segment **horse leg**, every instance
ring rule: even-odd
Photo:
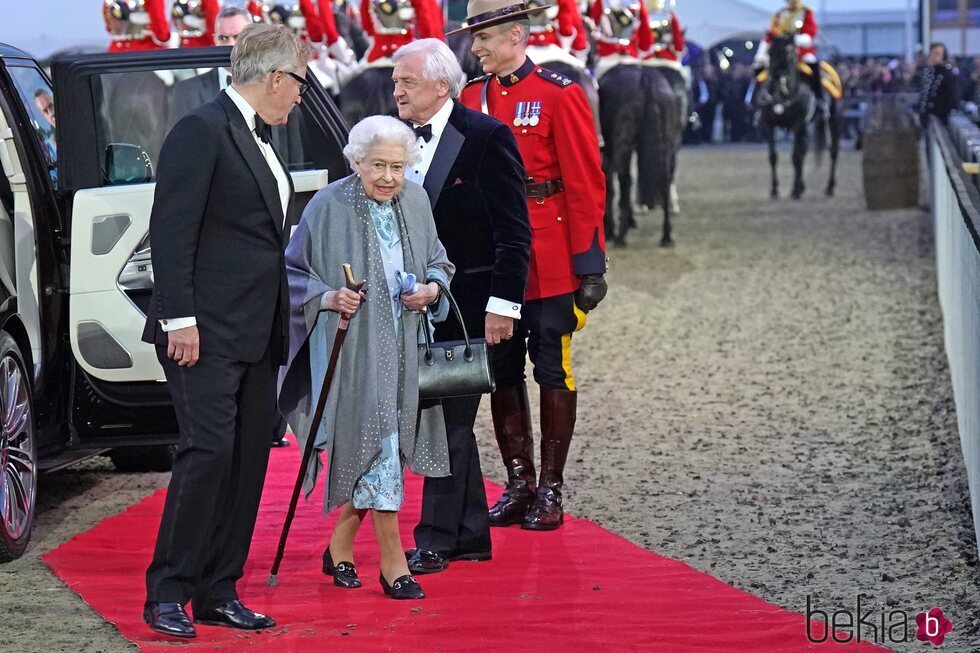
[[[831,164],[830,167],[830,174],[826,190],[826,196],[831,198],[834,194],[836,185],[836,171],[841,133],[841,117],[836,104],[832,102],[830,109],[829,130],[830,143],[829,143]]]
[[[679,195],[676,186],[676,182],[671,182],[670,189],[670,209],[672,214],[676,215],[680,213],[679,199]]]
[[[797,127],[795,131],[793,154],[794,176],[794,182],[791,195],[793,199],[800,199],[805,190],[805,185],[803,179],[803,171],[805,158],[807,150],[807,126],[804,120]]]
[[[625,240],[625,236],[629,229],[636,228],[637,225],[633,211],[632,198],[632,188],[633,180],[628,167],[625,172],[620,172],[618,176],[619,188],[620,231],[620,238]]]
[[[769,150],[769,160],[771,168],[771,199],[779,199],[778,178],[778,174],[777,170],[778,162],[778,157],[775,138],[775,127],[766,123],[765,129]]]
[[[624,244],[618,241],[616,225],[616,219],[614,206],[616,190],[615,184],[616,174],[608,168],[605,173],[606,185],[605,211],[604,218],[604,228],[606,239],[616,245]]]
[[[663,222],[662,237],[660,241],[660,246],[666,248],[673,247],[674,243],[671,236],[672,232],[671,213],[669,206],[669,202],[664,201],[663,212],[664,218]]]

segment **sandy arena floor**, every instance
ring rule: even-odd
[[[980,650],[977,551],[943,341],[928,215],[918,210],[871,213],[863,210],[859,152],[842,152],[838,198],[818,196],[826,171],[810,172],[810,192],[801,202],[768,201],[766,152],[758,147],[730,146],[683,150],[680,163],[681,216],[675,222],[676,249],[659,249],[659,216],[642,214],[628,248],[611,250],[610,294],[575,340],[575,371],[580,388],[578,428],[566,472],[568,509],[661,554],[678,559],[785,608],[803,612],[808,598],[820,610],[853,609],[860,593],[863,609],[917,612],[939,605],[955,626],[943,650]],[[42,478],[39,518],[31,547],[20,561],[0,567],[0,651],[127,651],[133,648],[47,570],[37,557],[167,483],[166,474],[118,475],[104,459]],[[492,480],[504,481],[485,405],[479,432],[485,472]],[[790,187],[788,153],[783,154],[783,189]],[[894,646],[899,651],[922,651],[923,643]]]

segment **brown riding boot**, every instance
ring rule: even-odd
[[[566,389],[542,388],[541,387],[541,476],[534,501],[522,523],[522,528],[533,530],[556,530],[563,522],[562,495],[563,473],[574,428],[576,417],[577,393]]]
[[[495,434],[502,458],[508,473],[508,481],[502,495],[489,511],[489,526],[508,526],[522,522],[535,496],[535,473],[533,459],[533,439],[531,429],[530,410],[526,384],[522,382],[516,385],[502,387],[491,393],[491,408]]]

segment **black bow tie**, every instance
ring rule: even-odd
[[[254,131],[256,135],[263,142],[267,144],[270,143],[272,132],[271,126],[265,123],[257,113],[255,116],[255,126]]]
[[[416,139],[421,138],[426,142],[429,142],[433,136],[432,128],[431,124],[427,124],[420,126],[415,126],[413,127]]]

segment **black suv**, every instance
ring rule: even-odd
[[[213,98],[226,85],[230,48],[207,48],[79,56],[54,62],[51,77],[28,54],[0,43],[0,563],[21,556],[32,531],[38,473],[60,468],[92,455],[108,454],[120,470],[169,470],[178,431],[165,381],[152,347],[139,341],[153,282],[148,225],[153,194],[156,157],[167,131],[184,113]],[[328,181],[349,172],[342,153],[348,130],[335,105],[310,74],[312,86],[286,126],[277,127],[274,139],[289,166],[297,194],[293,224],[312,195]]]

